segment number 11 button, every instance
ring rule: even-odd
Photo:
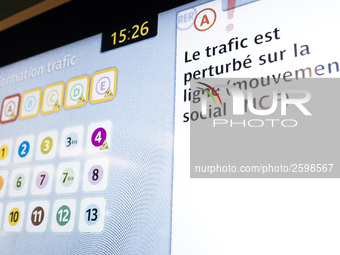
[[[29,232],[42,232],[46,231],[49,212],[49,201],[33,201],[29,204],[27,217],[26,230]]]

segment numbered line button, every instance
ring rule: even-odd
[[[0,171],[0,198],[5,196],[7,184],[8,182],[8,171],[4,170],[2,171]]]
[[[83,182],[83,190],[86,191],[99,191],[104,190],[107,188],[108,180],[108,172],[109,162],[107,158],[102,158],[98,159],[95,159],[86,161],[84,169]]]
[[[17,139],[16,144],[14,151],[15,151],[14,156],[14,162],[16,163],[20,163],[27,162],[31,161],[33,155],[34,137],[33,135],[28,135],[30,136],[24,136]]]
[[[56,192],[59,193],[73,193],[77,191],[79,183],[80,169],[80,163],[78,162],[70,162],[66,163],[61,163],[58,167],[56,185]]]
[[[77,126],[75,127],[67,128],[62,131],[60,145],[60,156],[65,157],[71,156],[78,155],[81,153],[82,147],[83,142],[84,130],[83,126]]]
[[[86,198],[82,200],[79,218],[79,231],[82,232],[91,233],[95,233],[102,232],[104,228],[105,219],[106,213],[106,202],[105,198],[101,197],[97,197],[99,198]]]
[[[75,222],[75,218],[76,200],[72,199],[67,199],[63,200],[56,200],[53,206],[53,210],[51,218],[51,228],[52,232],[64,232],[64,233],[73,231]]]
[[[43,232],[46,230],[47,226],[49,211],[49,201],[33,201],[29,203],[27,216],[26,225],[26,231],[29,232]]]
[[[9,185],[9,196],[13,197],[17,197],[24,196],[27,194],[29,183],[30,172],[29,168],[20,168],[18,169],[14,169],[11,174],[11,179]]]
[[[58,136],[58,132],[56,131],[48,131],[50,132],[46,132],[39,134],[37,141],[36,156],[36,160],[42,160],[51,159],[55,157],[56,153],[57,142]]]
[[[4,230],[8,232],[20,232],[22,229],[24,220],[25,210],[25,203],[23,202],[11,202],[7,204],[4,216]]]
[[[54,168],[53,165],[45,165],[43,166],[39,166],[34,168],[33,173],[33,175],[31,187],[31,194],[34,195],[46,195],[50,193],[52,188],[52,180]]]
[[[88,129],[87,142],[87,152],[91,153],[98,152],[105,152],[109,150],[111,146],[111,137],[112,125],[111,121],[102,121],[104,122],[94,123],[90,124]]]
[[[9,139],[7,140],[1,140],[0,143],[0,166],[9,164],[10,160],[13,143],[13,141]]]

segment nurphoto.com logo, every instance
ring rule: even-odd
[[[196,115],[201,119],[213,119],[212,123],[213,127],[225,125],[229,127],[249,127],[258,128],[268,126],[274,127],[279,125],[283,127],[295,127],[299,124],[296,118],[289,118],[287,109],[294,107],[304,116],[312,116],[306,105],[311,99],[311,92],[304,89],[298,89],[288,88],[278,90],[274,89],[260,96],[257,100],[257,108],[253,90],[243,90],[237,86],[226,84],[215,84],[204,82],[196,82],[196,88],[198,92],[195,95],[200,94],[200,99],[195,101],[201,102],[200,112],[191,111],[191,116]],[[249,113],[253,116],[257,116],[257,118],[243,119],[221,118],[226,116],[227,101],[232,109],[231,116],[242,116]],[[275,113],[276,118],[269,117]],[[230,100],[232,100],[232,104],[230,105]],[[277,118],[278,114],[281,118]],[[196,121],[192,117],[191,120]]]

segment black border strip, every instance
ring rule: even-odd
[[[132,2],[134,1],[110,1],[98,0],[94,1],[76,0],[72,1],[17,25],[0,32],[0,67],[13,63],[18,61],[68,44],[108,30],[113,26],[119,25],[142,16],[153,15],[187,3],[192,2],[192,0],[177,0],[149,1],[151,0]]]

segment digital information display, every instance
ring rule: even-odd
[[[219,0],[210,2],[202,0],[194,2],[148,17],[142,16],[93,36],[43,53],[0,68],[0,254],[262,254],[339,254],[340,174],[337,145],[338,137],[337,99],[340,55],[337,48],[340,43],[337,33],[339,2],[334,0],[324,1]]]

